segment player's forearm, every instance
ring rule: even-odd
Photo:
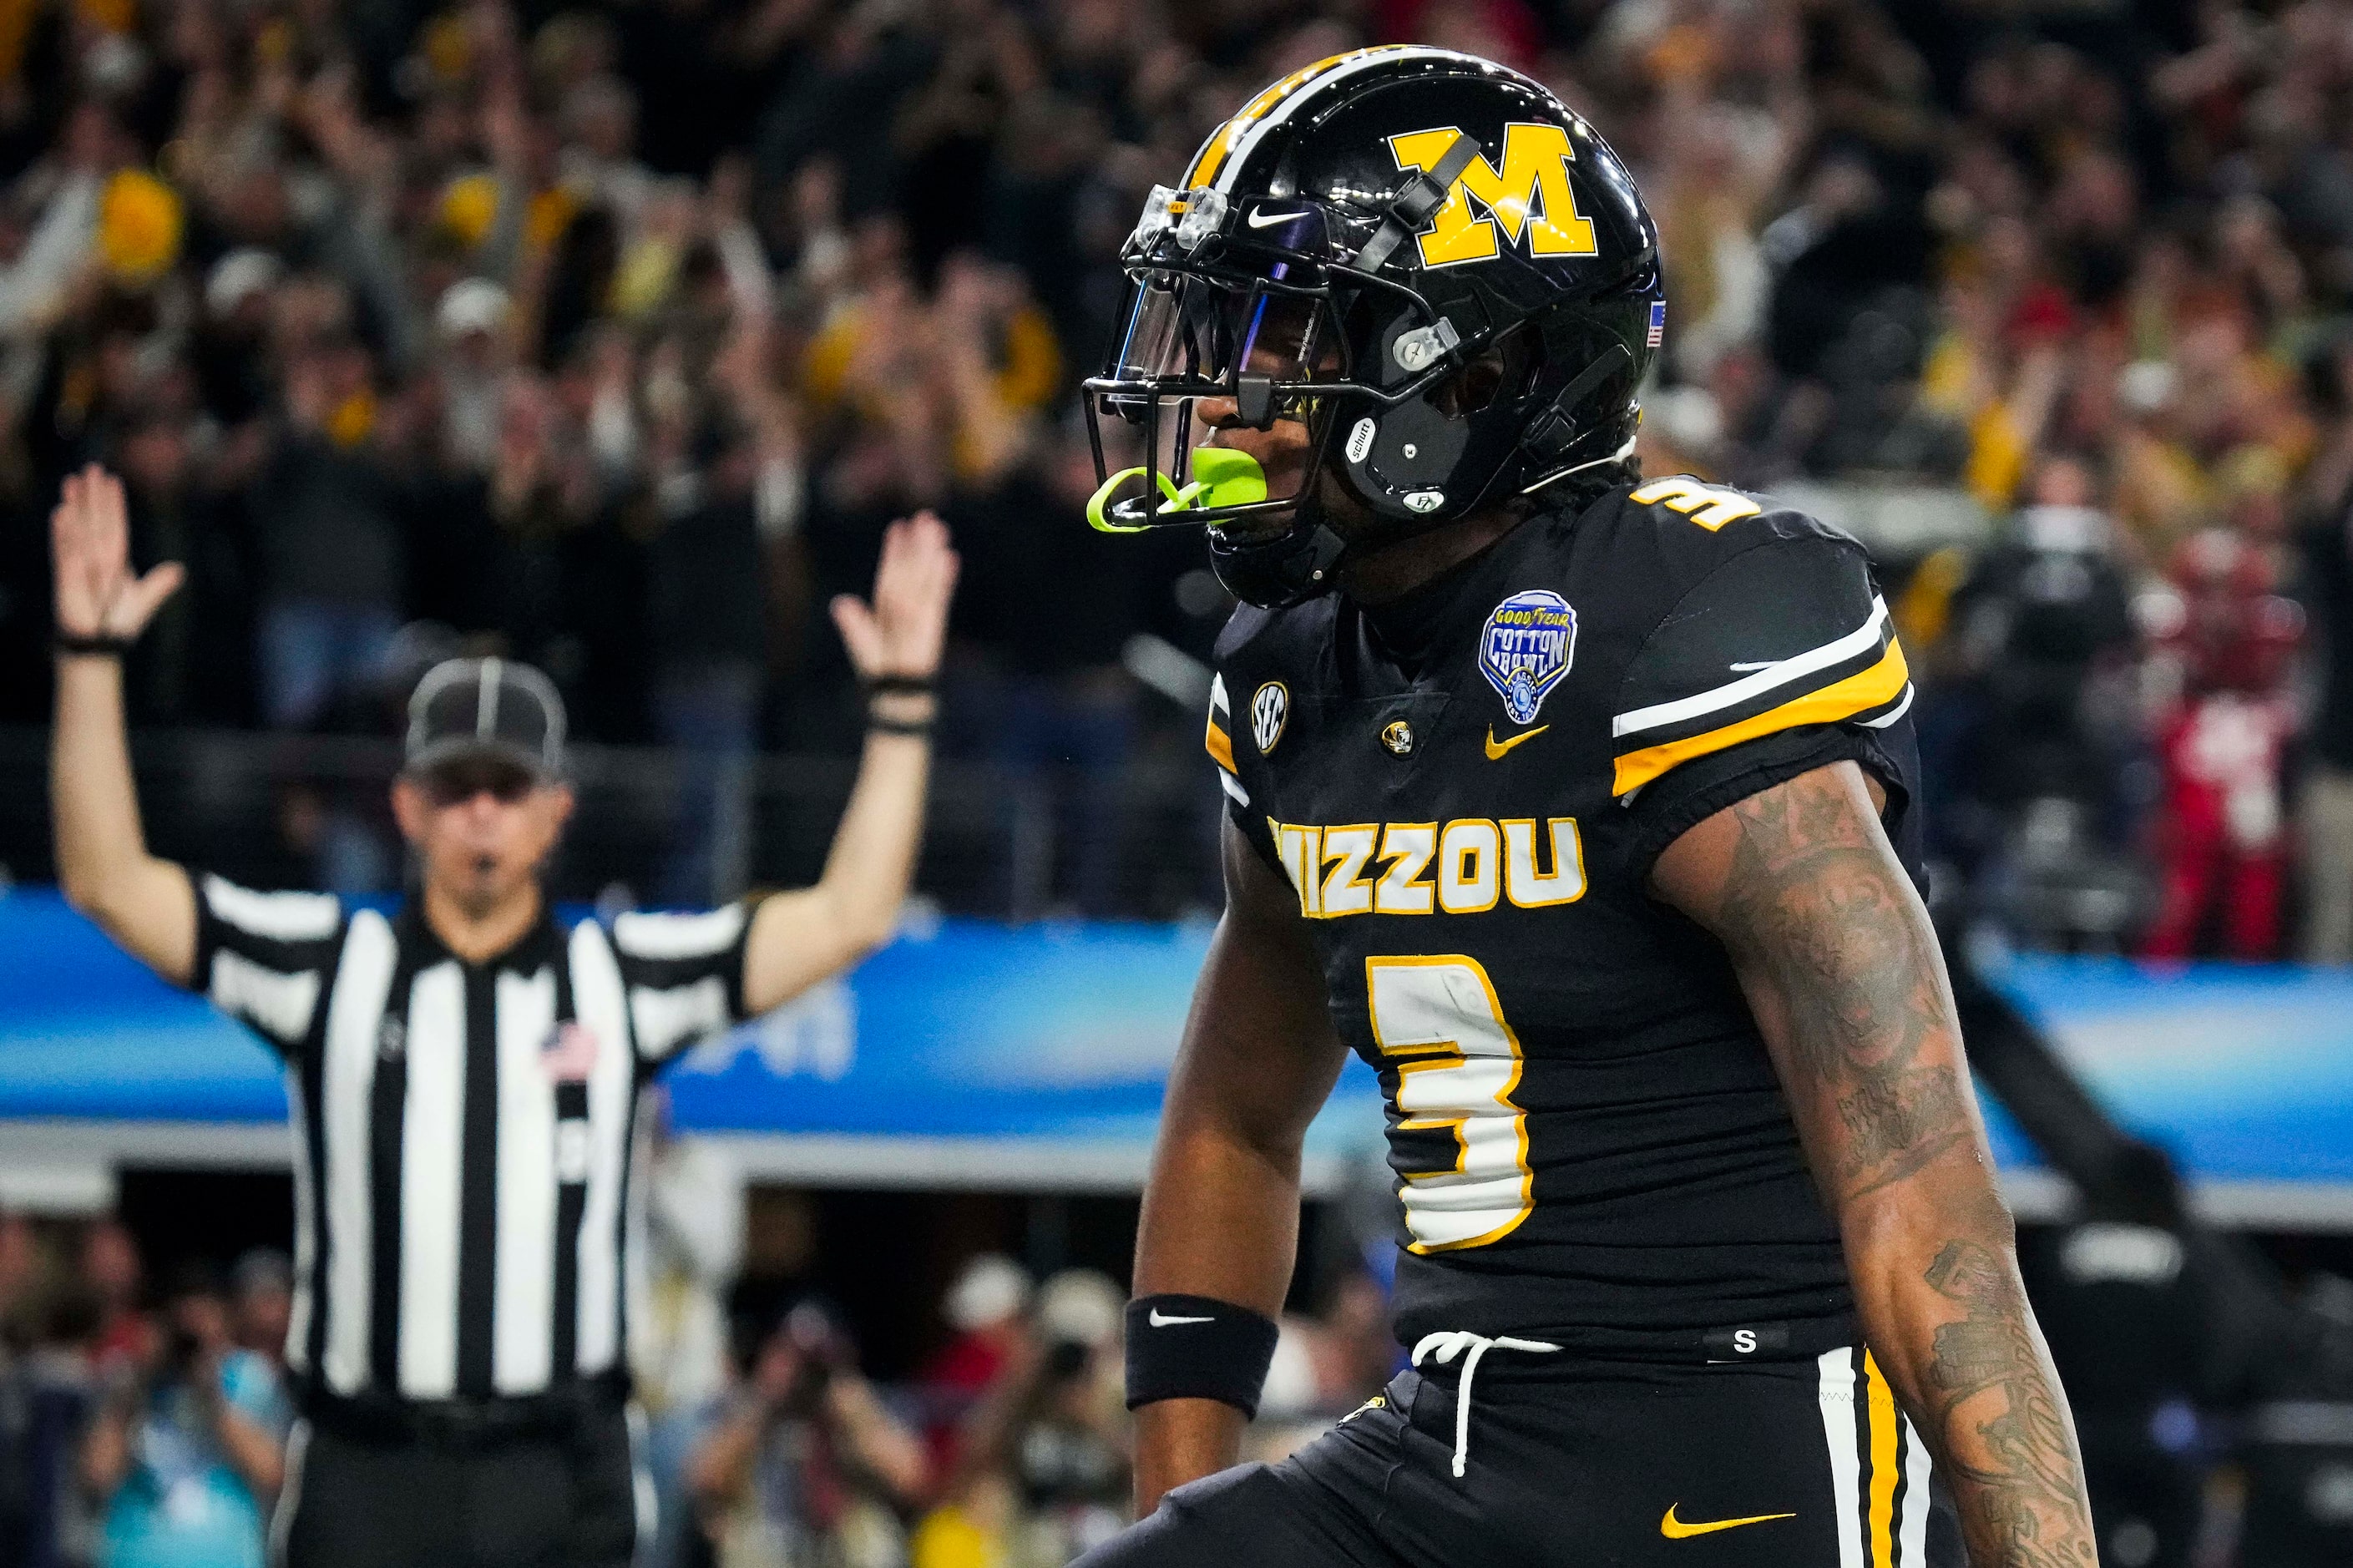
[[[1843,1216],[1851,1270],[1873,1353],[1924,1435],[1954,1494],[1973,1568],[2092,1568],[2098,1558],[2072,1415],[2017,1272],[2010,1218],[1980,1167],[1950,1160],[1879,1194]]]
[[[1299,1195],[1297,1148],[1266,1150],[1230,1130],[1178,1121],[1173,1103],[1145,1194],[1134,1277],[1136,1295],[1182,1294],[1234,1302],[1271,1318],[1277,1316],[1287,1293],[1296,1253]],[[1164,1399],[1138,1409],[1134,1489],[1139,1517],[1151,1512],[1166,1490],[1236,1464],[1245,1419],[1238,1408],[1213,1398]]]
[[[1137,1519],[1148,1517],[1170,1490],[1237,1464],[1246,1419],[1238,1408],[1210,1398],[1169,1399],[1144,1405],[1135,1412],[1135,1452],[1134,1468],[1134,1500]]]
[[[1230,1301],[1272,1318],[1279,1312],[1289,1286],[1296,1249],[1299,1196],[1298,1144],[1269,1148],[1226,1126],[1178,1122],[1173,1104],[1157,1148],[1143,1205],[1134,1277],[1136,1295],[1182,1293]]]

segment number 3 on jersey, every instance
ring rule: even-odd
[[[1451,1131],[1456,1154],[1451,1168],[1402,1172],[1401,1195],[1411,1251],[1425,1253],[1482,1246],[1498,1240],[1517,1226],[1532,1209],[1532,1185],[1524,1113],[1512,1099],[1520,1080],[1521,1049],[1483,967],[1466,955],[1366,958],[1371,1031],[1384,1057],[1396,1059],[1398,1132]]]

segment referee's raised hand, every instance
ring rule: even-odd
[[[757,1014],[782,1004],[818,981],[849,967],[891,938],[907,892],[921,837],[929,763],[929,735],[938,707],[934,687],[959,562],[942,521],[927,510],[892,524],[884,537],[871,604],[848,595],[836,597],[829,607],[866,693],[868,734],[860,769],[818,882],[811,887],[769,896],[757,907],[744,941],[744,1010]]]
[[[935,674],[941,658],[948,607],[961,563],[944,524],[932,511],[925,510],[891,524],[884,537],[871,605],[849,595],[836,595],[829,607],[860,678],[869,683],[928,679]]]
[[[124,731],[121,657],[185,577],[180,564],[164,563],[138,576],[129,564],[126,499],[120,480],[94,464],[66,479],[53,516],[57,674],[51,763],[52,814],[59,884],[70,903],[98,922],[124,948],[170,980],[188,979],[196,942],[196,914],[193,887],[182,868],[148,853],[143,837]]]
[[[181,585],[185,573],[178,563],[163,563],[142,575],[134,574],[129,563],[127,509],[121,481],[94,463],[64,479],[60,501],[52,513],[56,622],[60,641],[69,646],[130,642],[138,637],[161,605]]]

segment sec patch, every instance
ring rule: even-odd
[[[1535,721],[1545,698],[1568,672],[1573,658],[1577,628],[1577,615],[1564,598],[1550,590],[1525,590],[1506,597],[1491,613],[1482,629],[1478,662],[1482,673],[1502,700],[1510,721],[1524,726]]]

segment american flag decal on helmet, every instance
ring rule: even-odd
[[[1662,342],[1666,312],[1666,302],[1662,300],[1651,302],[1646,342],[1646,345],[1652,348],[1659,347]]]

